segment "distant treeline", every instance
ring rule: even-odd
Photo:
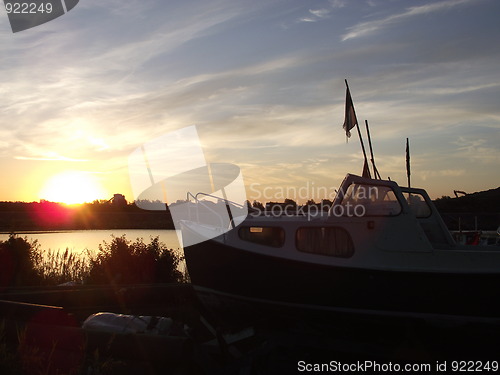
[[[124,200],[106,201],[102,200],[78,205],[67,205],[45,201],[27,203],[23,202],[0,202],[0,231],[7,232],[42,230],[115,229],[175,229],[167,204],[164,210],[157,210],[164,205],[158,202],[141,201],[136,203],[128,203]],[[454,198],[444,196],[434,201],[436,206],[450,230],[467,229],[474,229],[477,221],[478,229],[489,230],[496,230],[500,224],[500,188],[469,194]],[[296,202],[290,199],[285,199],[284,203],[268,202],[267,204],[255,201],[251,203],[247,201],[247,205],[250,211],[255,210],[263,211],[275,205],[283,205],[287,207],[298,206]],[[332,201],[324,200],[319,204],[310,199],[306,205],[317,205],[323,210],[331,205]],[[151,206],[151,210],[142,209]]]
[[[27,203],[23,202],[0,202],[0,231],[6,232],[31,230],[67,230],[90,229],[174,229],[173,223],[168,209],[161,211],[152,211],[140,209],[134,204],[116,204],[106,201],[98,201],[77,205],[68,205],[44,201]]]

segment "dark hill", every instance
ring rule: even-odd
[[[458,230],[460,225],[462,230],[474,229],[477,221],[477,228],[484,230],[496,230],[500,224],[500,186],[499,188],[468,194],[456,198],[444,197],[435,200],[434,202],[437,208],[443,217],[449,229],[454,230]]]

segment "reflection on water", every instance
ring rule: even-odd
[[[91,252],[96,252],[100,244],[102,245],[104,240],[111,243],[113,236],[118,237],[125,235],[128,240],[134,241],[138,238],[142,238],[145,243],[150,243],[150,238],[159,236],[160,241],[166,244],[168,248],[180,251],[182,250],[175,230],[113,229],[115,230],[84,230],[62,231],[20,232],[16,234],[21,237],[25,237],[29,240],[37,240],[42,250],[63,251],[67,249],[72,252],[81,254],[87,250]],[[0,237],[1,242],[9,238],[9,233],[2,233]]]

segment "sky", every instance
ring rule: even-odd
[[[249,199],[264,201],[287,192],[293,200],[302,186],[316,202],[324,190],[338,187],[346,173],[362,174],[363,159],[356,131],[347,143],[344,130],[345,92],[344,78],[348,80],[356,112],[364,135],[364,119],[369,121],[377,167],[381,175],[406,186],[405,141],[410,138],[412,186],[425,188],[433,198],[452,194],[454,189],[472,192],[500,187],[500,22],[500,3],[496,0],[446,0],[434,1],[372,0],[364,1],[330,0],[181,0],[82,0],[73,10],[51,22],[13,34],[4,8],[0,7],[0,166],[3,175],[0,184],[0,201],[59,201],[108,199],[118,192],[133,200],[128,165],[129,155],[141,145],[175,131],[195,124],[207,163],[228,162],[240,166]]]

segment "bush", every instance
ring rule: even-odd
[[[114,237],[110,243],[104,241],[104,245],[99,245],[99,251],[97,256],[91,256],[90,263],[90,269],[87,282],[94,284],[105,284],[109,283],[116,284],[159,283],[181,282],[184,279],[182,273],[177,269],[179,264],[183,258],[167,248],[164,244],[160,242],[158,237],[152,238],[150,244],[145,244],[142,239],[138,239],[134,242],[127,240],[124,235],[120,237]]]
[[[40,271],[37,267],[41,262],[42,258],[37,240],[31,242],[24,238],[18,237],[12,233],[6,241],[0,241],[0,290],[12,286],[38,285],[41,281],[41,276]]]
[[[41,285],[56,285],[70,281],[94,284],[126,284],[149,283],[167,283],[184,281],[184,275],[178,270],[179,264],[184,258],[159,241],[159,237],[152,238],[150,243],[145,244],[141,238],[132,243],[124,237],[114,237],[110,243],[103,241],[103,245],[99,245],[98,255],[92,255],[89,251],[88,256],[76,255],[68,250],[62,251],[54,251],[50,250],[44,254],[36,240],[31,242],[26,238],[17,237],[13,234],[5,241],[0,241],[0,292],[10,287]]]

